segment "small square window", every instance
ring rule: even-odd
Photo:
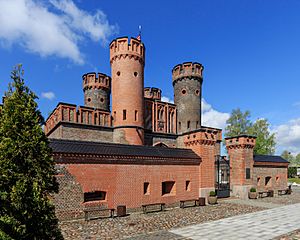
[[[175,181],[164,181],[166,182],[162,182],[162,195],[170,194],[175,195],[176,193],[175,185]]]

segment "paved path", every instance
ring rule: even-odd
[[[177,229],[172,230],[169,232],[176,236],[177,239],[199,239],[204,240],[208,239],[221,240],[230,240],[239,239],[248,240],[252,239],[254,240],[261,239],[259,240],[270,239],[282,235],[300,228],[300,203],[297,204],[289,205],[248,214],[236,216],[202,224],[199,224]]]
[[[233,199],[226,199],[222,201],[235,204],[247,205],[256,207],[269,208],[275,208],[283,206],[286,206],[283,204],[277,204],[269,202],[265,202],[259,201],[259,199],[252,200],[248,199],[249,200]]]

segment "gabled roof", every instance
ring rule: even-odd
[[[109,143],[84,141],[66,140],[50,139],[50,146],[53,150],[54,159],[63,162],[71,159],[71,155],[74,162],[78,162],[83,163],[87,162],[116,163],[142,163],[146,164],[155,161],[155,163],[165,164],[196,165],[200,164],[201,159],[197,154],[190,149],[172,148],[145,146],[141,146]],[[78,160],[74,160],[76,155],[78,156]]]
[[[266,155],[254,155],[254,162],[262,162],[283,163],[289,163],[288,161],[284,159],[280,156]]]

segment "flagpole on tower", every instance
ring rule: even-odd
[[[143,26],[139,25],[139,34],[137,38],[137,39],[141,41],[141,39],[142,27]]]

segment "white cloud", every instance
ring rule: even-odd
[[[275,132],[276,136],[277,148],[279,155],[283,150],[287,150],[294,154],[296,154],[300,153],[300,118],[296,118],[298,119],[293,119],[289,121],[285,124],[280,125],[273,128],[272,132]]]
[[[174,104],[174,100],[171,99],[165,96],[162,96],[161,99],[161,101],[170,103]]]
[[[45,98],[51,101],[52,100],[55,98],[55,94],[54,93],[50,91],[51,92],[42,92],[41,95],[42,98]]]
[[[22,46],[26,51],[36,53],[43,57],[52,55],[64,58],[69,58],[74,62],[80,64],[84,64],[84,57],[79,48],[79,44],[85,40],[90,39],[94,41],[100,41],[107,44],[108,37],[117,31],[117,26],[110,25],[105,14],[99,10],[93,15],[78,8],[72,0],[50,0],[50,4],[46,5],[37,0],[0,0],[0,42],[2,47],[7,47],[17,43]]]
[[[202,124],[203,126],[212,127],[223,129],[225,128],[227,119],[230,117],[230,114],[217,111],[218,110],[213,109],[211,105],[207,103],[203,98],[202,101]]]

